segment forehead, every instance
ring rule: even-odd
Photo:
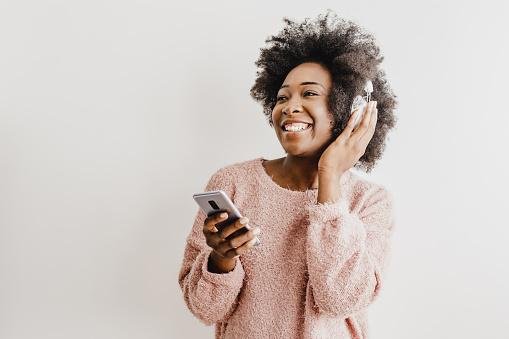
[[[292,69],[287,75],[282,85],[297,86],[302,82],[317,82],[321,84],[326,88],[330,87],[331,81],[331,76],[328,70],[323,66],[317,63],[308,62],[299,65]]]

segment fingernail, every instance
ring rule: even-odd
[[[253,230],[253,234],[257,235],[260,234],[261,230],[258,228],[257,228]]]
[[[240,223],[244,225],[245,224],[247,223],[249,219],[247,217],[243,217],[240,219]]]
[[[251,221],[251,222],[243,227],[247,228],[249,230],[256,228],[260,228],[259,227],[258,225]]]
[[[220,217],[225,218],[223,217],[227,217],[227,213],[221,213]]]

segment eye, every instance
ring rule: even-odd
[[[305,91],[307,92],[304,92],[304,96],[310,95],[312,96],[316,96],[317,94],[313,92],[309,91]],[[286,98],[285,96],[281,95],[282,96],[278,96],[276,100],[278,102]]]

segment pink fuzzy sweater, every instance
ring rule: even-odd
[[[394,225],[392,199],[386,188],[363,179],[350,170],[341,179],[342,200],[335,203],[317,203],[317,189],[294,191],[279,186],[268,174],[262,164],[263,157],[226,166],[212,174],[204,191],[223,189],[228,194],[243,216],[249,217],[251,223],[261,228],[260,238],[261,244],[237,258],[235,269],[225,274],[208,272],[207,263],[211,249],[206,244],[202,229],[206,215],[199,209],[187,240],[181,268],[178,279],[186,303],[190,311],[206,325],[215,324],[215,338],[368,338],[367,308],[379,294],[389,257],[390,240]]]

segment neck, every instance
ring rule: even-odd
[[[281,167],[285,174],[285,177],[292,182],[295,187],[307,189],[314,188],[318,188],[318,162],[320,157],[300,157],[287,154],[286,158],[281,158]]]

